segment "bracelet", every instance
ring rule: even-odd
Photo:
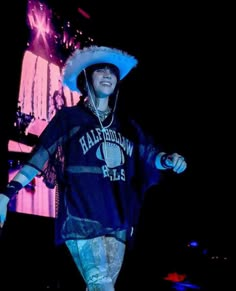
[[[18,193],[23,187],[23,185],[19,182],[12,180],[12,181],[8,183],[4,192],[2,193],[5,195],[10,198],[11,198],[17,194],[18,194]]]
[[[160,159],[160,163],[163,168],[167,169],[171,169],[173,167],[171,166],[166,164],[166,160],[170,157],[169,156],[168,154],[163,154]]]

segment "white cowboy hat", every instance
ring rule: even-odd
[[[124,78],[130,71],[130,70],[136,66],[138,62],[136,58],[132,56],[125,52],[115,48],[111,48],[102,46],[97,46],[93,45],[95,46],[86,47],[82,49],[78,49],[74,51],[72,55],[68,58],[65,64],[62,72],[62,76],[63,84],[67,86],[70,90],[80,92],[80,91],[77,87],[77,77],[83,70],[92,65],[102,63],[107,63],[115,65],[119,69],[120,73],[120,80]]]

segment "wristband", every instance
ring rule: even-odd
[[[5,191],[2,193],[5,195],[10,198],[11,198],[17,194],[18,194],[18,193],[23,187],[23,185],[19,182],[12,180],[11,183],[10,181],[6,187]]]
[[[166,161],[169,157],[169,155],[167,154],[163,154],[160,159],[161,166],[166,169],[170,169],[173,167],[171,165],[167,165]]]

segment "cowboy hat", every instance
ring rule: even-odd
[[[69,57],[65,63],[62,73],[63,84],[67,86],[71,90],[81,92],[77,87],[77,78],[83,70],[92,65],[102,63],[106,63],[114,65],[119,69],[120,75],[120,80],[124,78],[130,71],[130,70],[136,66],[138,62],[136,58],[123,51],[119,50],[119,49],[102,46],[97,46],[93,45],[95,46],[86,47],[82,49],[78,49],[74,51],[72,55]]]

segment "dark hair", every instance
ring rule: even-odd
[[[116,75],[118,82],[120,79],[120,72],[118,68],[114,65],[109,63],[98,63],[100,64],[95,64],[90,66],[85,69],[86,71],[86,75],[88,83],[91,84],[92,78],[92,73],[96,70],[106,67],[110,67],[108,68]],[[77,87],[84,96],[86,96],[88,92],[87,93],[87,89],[85,79],[85,75],[83,70],[78,76],[77,79]]]

